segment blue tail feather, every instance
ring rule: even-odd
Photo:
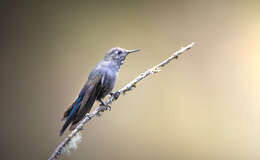
[[[79,97],[77,98],[76,102],[68,116],[60,132],[60,136],[62,135],[71,122],[74,114],[77,110],[80,105],[81,101],[82,101],[85,94],[85,92],[84,88],[83,88],[80,93]]]

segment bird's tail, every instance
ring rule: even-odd
[[[70,118],[66,120],[61,130],[59,135],[62,136],[64,132],[69,125],[71,121],[71,118]]]
[[[69,114],[67,117],[67,118],[60,132],[60,136],[62,136],[62,135],[66,129],[69,125],[71,123],[76,111],[77,111],[78,108],[82,99],[80,96],[76,101]]]

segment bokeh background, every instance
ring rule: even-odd
[[[56,147],[65,138],[57,136],[63,123],[59,121],[64,111],[77,96],[87,78],[90,71],[111,47],[118,46],[129,49],[141,48],[143,52],[130,55],[121,70],[115,89],[119,89],[142,72],[165,59],[175,51],[192,42],[197,43],[194,47],[173,63],[166,66],[161,72],[142,81],[133,91],[122,97],[113,104],[111,112],[106,113],[87,124],[83,133],[83,139],[76,151],[72,151],[71,155],[63,155],[62,160],[80,160],[84,159],[99,160],[133,159],[140,160],[173,160],[260,160],[260,58],[260,1],[194,1],[183,0],[175,1],[144,1],[120,1],[35,1],[1,2],[1,54],[0,66],[1,72],[1,159],[17,160],[30,159],[47,159]]]

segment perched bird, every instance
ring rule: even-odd
[[[113,48],[108,51],[105,56],[103,60],[97,64],[90,74],[87,81],[81,91],[76,100],[72,104],[65,112],[63,116],[62,120],[66,120],[60,132],[60,136],[63,134],[67,127],[71,124],[70,130],[72,130],[76,127],[80,120],[82,120],[86,113],[90,112],[90,111],[96,99],[103,104],[102,98],[103,98],[110,93],[114,87],[118,74],[120,67],[123,63],[127,55],[134,52],[141,51],[138,49],[132,50],[128,50],[117,47],[118,48]]]

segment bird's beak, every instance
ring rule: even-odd
[[[127,52],[128,54],[131,53],[140,51],[140,49],[135,49],[133,50],[128,50]]]

